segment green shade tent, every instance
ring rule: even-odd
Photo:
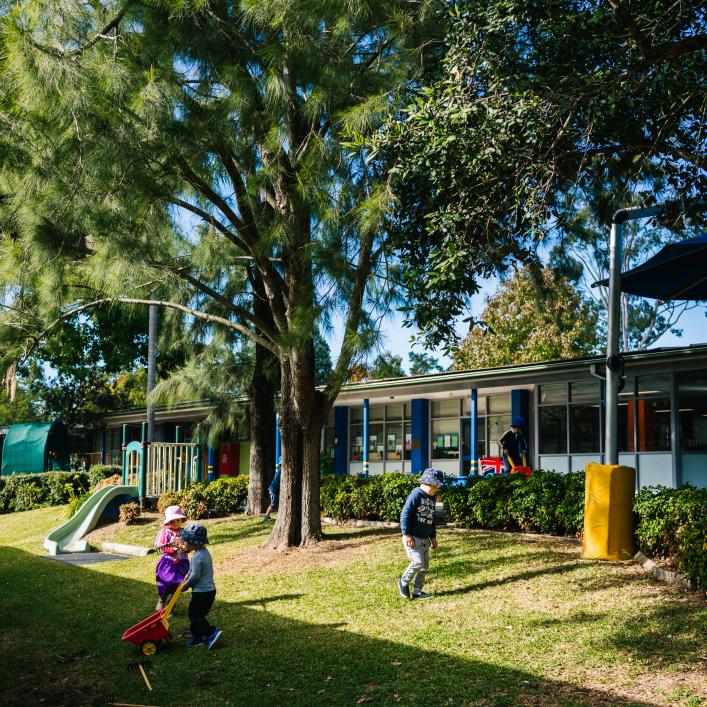
[[[70,445],[68,431],[62,423],[54,421],[42,423],[25,423],[12,425],[7,433],[2,450],[2,464],[1,475],[5,476],[15,473],[37,473],[52,470],[69,470]]]

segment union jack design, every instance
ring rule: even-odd
[[[496,457],[482,457],[480,460],[480,475],[484,476],[490,473],[497,474],[503,473],[504,467],[503,459]]]

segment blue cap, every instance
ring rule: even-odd
[[[515,417],[517,418],[513,418],[512,425],[510,426],[515,427],[524,428],[525,426],[525,419],[522,417]]]
[[[444,480],[444,473],[440,470],[432,468],[426,468],[422,473],[420,480],[421,485],[422,483],[437,486],[441,486]]]
[[[180,533],[180,537],[191,545],[204,545],[208,544],[207,528],[202,525],[197,523],[188,523]]]

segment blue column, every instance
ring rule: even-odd
[[[521,389],[511,390],[511,399],[512,407],[511,412],[512,418],[522,417],[525,421],[524,436],[529,448],[527,457],[530,461],[529,432],[530,408],[530,395],[528,390]],[[520,464],[520,461],[515,462]]]
[[[279,415],[276,415],[275,432],[275,473],[281,470],[281,438],[279,424]]]
[[[471,453],[470,468],[467,472],[471,475],[478,475],[479,471],[477,452],[478,445],[477,434],[478,408],[478,393],[477,389],[471,389],[471,405],[470,428],[470,449]]]
[[[348,407],[344,406],[334,407],[334,434],[335,438],[334,461],[334,473],[344,475],[348,473],[348,436],[349,424]]]
[[[175,425],[175,443],[179,443],[182,442],[182,429],[181,425]]]
[[[208,481],[212,481],[218,478],[218,470],[217,466],[218,458],[218,454],[216,449],[210,446],[207,449],[207,477]]]
[[[421,473],[429,464],[429,401],[426,399],[413,399],[411,402],[411,432],[412,436],[411,445],[411,450],[412,474]]]
[[[363,403],[363,448],[362,452],[363,456],[363,473],[366,478],[369,474],[369,400],[364,398]]]

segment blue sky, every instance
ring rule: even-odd
[[[669,333],[664,334],[651,348],[656,348],[670,346],[684,346],[700,343],[707,343],[707,307],[701,306],[687,312],[680,320],[677,326],[683,329],[682,338]],[[410,338],[415,332],[402,326],[403,316],[398,313],[393,313],[384,322],[381,330],[382,336],[381,351],[388,352],[402,357],[404,367],[407,371],[409,367],[408,353],[411,349]],[[475,298],[472,302],[472,314],[479,316],[484,307],[484,299],[487,294],[492,294],[498,286],[498,281],[494,280],[489,282]],[[332,359],[336,357],[339,349],[340,339],[340,326],[335,326],[333,331],[328,338],[332,351]],[[431,352],[446,368],[451,364],[451,360],[439,351]],[[462,324],[458,330],[461,335],[466,334],[466,326]],[[424,351],[419,346],[412,349],[418,352]]]

